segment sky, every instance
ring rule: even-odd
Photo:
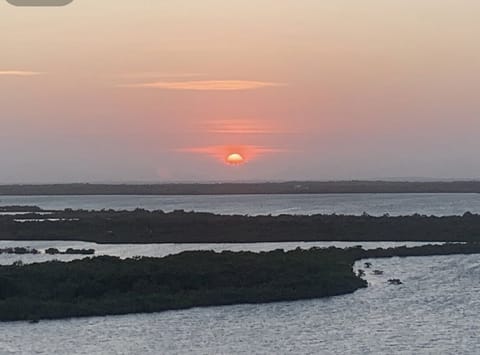
[[[0,0],[0,183],[218,181],[373,179],[404,177],[449,178],[479,178],[480,86],[480,2],[476,0],[322,0],[232,0],[134,0],[76,0],[64,7],[16,7]]]

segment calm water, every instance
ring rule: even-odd
[[[85,258],[85,256],[77,255],[50,255],[44,254],[45,250],[49,248],[56,248],[64,252],[67,248],[82,249],[95,249],[95,256],[105,255],[116,256],[122,258],[131,258],[135,256],[160,257],[179,253],[184,251],[201,250],[213,250],[217,252],[221,252],[226,250],[233,251],[244,251],[246,250],[256,252],[269,251],[277,249],[292,250],[298,247],[305,249],[316,247],[327,247],[334,246],[343,248],[361,245],[365,249],[373,249],[379,247],[393,247],[405,245],[409,247],[426,244],[442,244],[440,243],[408,242],[296,242],[274,243],[250,243],[228,244],[111,244],[98,244],[85,242],[67,241],[0,241],[0,249],[14,247],[27,247],[34,248],[42,252],[42,254],[32,255],[0,254],[0,265],[10,265],[16,261],[21,261],[26,264],[44,262],[53,260],[68,261]]]
[[[239,195],[217,196],[0,196],[0,205],[36,205],[46,209],[82,208],[87,209],[128,209],[143,208],[151,210],[160,209],[166,211],[172,211],[178,209],[212,212],[220,214],[247,214],[251,215],[266,214],[314,214],[318,213],[331,214],[331,213],[357,215],[367,212],[372,215],[382,215],[386,213],[393,215],[408,215],[416,213],[431,215],[460,215],[468,211],[475,213],[480,213],[480,194],[326,194],[324,195]]]
[[[372,261],[373,267],[385,271],[383,276],[366,275],[371,286],[354,294],[326,299],[259,305],[243,305],[194,309],[153,314],[80,319],[57,321],[43,321],[38,324],[20,322],[0,324],[0,354],[241,354],[419,354],[477,354],[480,347],[480,328],[480,256],[442,256],[440,257],[396,258]],[[400,286],[391,286],[385,281],[389,278],[400,278],[405,283]]]

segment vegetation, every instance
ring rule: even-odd
[[[36,249],[32,248],[24,247],[11,247],[9,248],[4,248],[0,249],[0,255],[3,254],[21,254],[19,255],[28,254],[40,254],[40,251]]]
[[[51,319],[84,316],[97,316],[134,313],[155,312],[192,307],[285,301],[325,297],[350,293],[368,285],[361,277],[365,272],[354,275],[353,266],[354,261],[366,258],[381,258],[397,256],[421,256],[459,254],[480,254],[480,243],[463,244],[448,243],[441,245],[428,245],[410,248],[405,247],[368,250],[357,247],[342,249],[332,247],[324,249],[296,250],[287,252],[280,250],[256,254],[251,252],[223,252],[201,251],[187,252],[162,258],[136,258],[124,260],[114,257],[105,256],[66,263],[57,261],[27,265],[17,262],[10,266],[0,266],[0,321]],[[389,283],[399,285],[402,281],[392,278]]]
[[[400,246],[402,247],[381,248],[365,250],[360,247],[349,248],[345,249],[345,252],[349,253],[352,258],[356,260],[364,259],[379,258],[402,257],[434,256],[443,255],[454,255],[461,254],[465,255],[476,254],[480,254],[480,243],[444,243],[446,244],[434,245],[429,244],[420,246],[412,247]],[[370,262],[365,263],[365,268],[369,268],[372,266]]]
[[[69,248],[63,252],[55,248],[49,248],[45,250],[45,254],[54,255],[58,254],[77,255],[91,255],[95,254],[95,249],[79,249]],[[38,249],[27,247],[10,247],[6,248],[0,248],[0,254],[12,254],[23,255],[28,254],[37,255],[42,253]]]
[[[332,247],[324,249],[296,250],[287,252],[280,250],[256,254],[251,252],[223,252],[201,251],[187,252],[163,258],[136,258],[124,260],[114,257],[105,256],[66,263],[55,261],[44,263],[24,265],[20,262],[10,266],[0,266],[0,321],[51,319],[84,316],[97,316],[134,313],[155,312],[192,307],[285,301],[325,297],[351,293],[360,288],[367,287],[367,283],[361,277],[365,272],[353,273],[353,262],[365,258],[380,258],[398,256],[415,256],[480,253],[480,244],[458,244],[448,243],[443,245],[428,245],[410,248],[406,247],[368,250],[357,247],[342,249]],[[389,284],[401,285],[400,279],[389,279]]]
[[[89,211],[67,209],[63,211],[51,211],[49,217],[53,220],[35,221],[40,215],[34,213],[18,216],[0,216],[0,240],[69,240],[88,241],[100,243],[229,243],[307,241],[393,241],[480,242],[480,215],[467,213],[462,216],[453,216],[443,217],[418,215],[395,217],[386,215],[378,217],[366,215],[361,216],[327,215],[298,216],[292,215],[270,216],[234,216],[178,211],[168,213],[138,209],[134,211],[115,211],[111,210]],[[16,221],[23,218],[31,221],[21,223]]]
[[[0,206],[0,212],[4,212],[2,213],[9,212],[21,212],[19,213],[28,212],[41,212],[43,211],[40,207],[36,206]],[[0,188],[1,190],[1,185]]]
[[[0,195],[204,195],[227,194],[284,194],[319,193],[480,193],[480,181],[450,181],[419,182],[371,181],[323,181],[318,182],[306,181],[292,181],[277,183],[222,183],[200,184],[144,184],[140,185],[128,184],[64,184],[42,185],[0,185]]]
[[[56,248],[49,248],[45,250],[45,254],[54,255],[64,254],[69,255],[91,255],[95,254],[95,250],[93,249],[79,249],[69,248],[65,251],[63,252]]]
[[[140,258],[123,260],[113,257],[100,257],[64,263],[55,261],[41,264],[0,266],[0,320],[5,321],[46,319],[162,311],[200,306],[225,305],[244,303],[257,303],[305,299],[346,294],[367,286],[366,282],[355,275],[352,269],[354,256],[339,249],[313,249],[308,251],[298,250],[287,252],[280,250],[257,254],[249,252],[234,253],[230,252],[217,253],[204,251],[188,252],[163,258]]]

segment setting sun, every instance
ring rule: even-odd
[[[227,156],[226,159],[225,159],[228,164],[235,165],[239,165],[244,163],[245,161],[244,157],[241,154],[237,153],[232,153]]]
[[[218,161],[228,165],[242,165],[253,160],[255,160],[266,154],[270,154],[286,152],[286,150],[262,146],[248,145],[221,145],[217,146],[196,147],[175,149],[179,152],[199,154],[204,155],[211,156],[217,159]]]

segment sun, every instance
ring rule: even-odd
[[[245,159],[241,154],[237,153],[230,153],[225,159],[226,163],[230,164],[231,165],[239,165],[245,163]]]

